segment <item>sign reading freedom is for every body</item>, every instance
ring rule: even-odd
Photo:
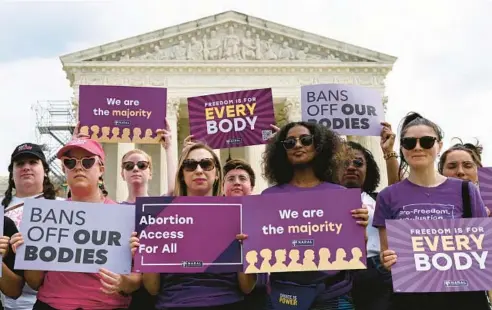
[[[239,147],[262,144],[266,143],[272,134],[271,125],[275,124],[274,110],[273,105],[272,92],[270,88],[262,89],[238,91],[226,93],[208,95],[188,98],[188,107],[190,123],[190,132],[196,139],[206,141],[208,145],[215,149]]]
[[[89,136],[93,139],[101,142],[110,143],[139,143],[146,144],[159,143],[157,137],[156,130],[164,128],[165,124],[167,97],[167,88],[147,87],[112,86],[86,85],[81,85],[79,88],[79,110],[80,132]]]
[[[134,228],[135,209],[133,205],[103,204],[37,199],[26,199],[20,229],[24,239],[24,245],[18,248],[15,263],[15,267],[22,270],[63,271],[97,273],[101,267],[120,274],[130,274],[132,260],[129,241]]]
[[[237,198],[231,197],[184,197],[138,197],[136,201],[136,229],[140,242],[140,246],[134,258],[134,268],[135,272],[170,273],[196,273],[205,272],[209,273],[236,272],[242,270],[241,249],[240,244],[236,239],[236,235],[241,232],[241,210],[242,206]]]
[[[398,257],[397,262],[392,267],[393,284],[395,292],[409,293],[420,292],[484,291],[492,289],[492,259],[488,252],[492,249],[492,218],[474,218],[472,219],[417,220],[390,220],[386,221],[389,248],[395,251]]]
[[[243,215],[243,228],[248,237],[243,243],[245,256],[244,261],[244,273],[254,273],[329,270],[365,269],[365,251],[364,228],[356,224],[356,220],[351,216],[351,210],[361,208],[360,189],[334,189],[316,191],[249,196],[243,197],[244,210]]]
[[[301,98],[302,120],[309,122],[318,123],[327,127],[343,135],[372,136],[379,136],[382,128],[381,123],[384,119],[384,112],[381,96],[377,90],[354,85],[330,84],[320,84],[318,85],[307,85],[301,87]]]

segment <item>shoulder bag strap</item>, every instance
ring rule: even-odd
[[[18,208],[24,205],[24,202],[18,204],[17,205],[11,206],[5,209],[4,212],[9,212]],[[41,194],[35,197],[33,198],[36,199],[43,197],[44,194]]]
[[[462,196],[463,214],[463,218],[470,218],[473,216],[472,213],[471,203],[470,199],[469,186],[469,181],[463,181],[462,184]]]

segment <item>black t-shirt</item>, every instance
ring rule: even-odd
[[[10,246],[6,257],[3,258],[2,261],[8,268],[18,275],[22,277],[23,277],[23,271],[21,270],[14,270],[15,254]],[[4,236],[13,237],[11,236],[18,232],[18,230],[14,222],[9,218],[5,216],[4,217],[4,230],[3,234]],[[4,309],[2,304],[0,301],[0,310]]]

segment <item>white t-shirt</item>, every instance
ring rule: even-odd
[[[37,292],[31,288],[26,283],[24,287],[21,295],[18,299],[13,299],[9,297],[2,294],[2,302],[5,310],[31,310],[36,302],[36,298]],[[8,212],[5,212],[5,216],[6,216],[12,219],[16,225],[19,230],[22,217],[24,206],[22,206]],[[22,203],[25,199],[30,198],[34,198],[40,194],[34,196],[21,198],[13,197],[12,200],[7,208]],[[57,198],[57,200],[62,200],[61,198]],[[38,199],[44,199],[43,197]]]
[[[368,237],[367,246],[367,257],[379,256],[380,250],[380,242],[379,233],[378,229],[372,226],[374,215],[376,202],[368,193],[362,192],[361,196],[362,202],[368,209],[369,221],[368,225],[366,229]]]

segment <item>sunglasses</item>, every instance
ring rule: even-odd
[[[204,171],[210,171],[214,169],[215,165],[213,159],[207,158],[198,161],[190,159],[185,160],[183,163],[183,169],[186,171],[191,172],[196,170],[199,165]]]
[[[139,170],[146,170],[149,166],[149,162],[145,161],[139,161],[136,163],[129,161],[123,163],[123,168],[127,171],[132,171],[136,165]]]
[[[88,170],[93,167],[96,161],[96,157],[85,157],[80,159],[74,158],[65,157],[63,158],[62,159],[63,165],[64,165],[66,169],[70,170],[74,169],[77,165],[77,163],[80,163],[82,168],[86,170]]]
[[[401,139],[401,143],[400,141],[401,146],[407,150],[413,150],[416,146],[418,141],[423,150],[424,149],[431,149],[434,145],[437,140],[437,138],[436,137],[428,136],[424,136],[419,138],[412,137],[408,137]]]
[[[350,161],[346,161],[346,164],[347,168],[351,164],[356,168],[361,168],[364,164],[364,162],[360,159],[354,159]]]
[[[296,145],[299,140],[302,146],[309,146],[313,144],[314,139],[312,135],[305,135],[297,138],[293,138],[295,137],[288,138],[282,141],[281,142],[286,150],[288,150],[293,149]]]

